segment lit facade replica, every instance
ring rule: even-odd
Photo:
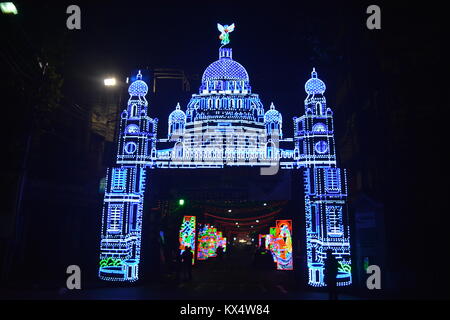
[[[193,253],[192,264],[194,264],[195,260],[195,253],[196,245],[195,247],[196,239],[195,240],[196,232],[196,216],[184,216],[183,221],[180,228],[179,239],[180,247],[179,247],[181,255],[184,252],[186,247],[190,247]]]
[[[334,136],[333,115],[324,98],[325,86],[314,68],[310,79],[305,84],[306,96],[303,116],[294,118],[294,138],[283,138],[281,114],[272,103],[266,112],[258,94],[252,93],[248,74],[245,68],[232,58],[232,49],[224,46],[229,42],[229,33],[235,29],[234,25],[220,27],[222,45],[219,50],[219,59],[208,66],[203,74],[198,94],[194,94],[185,108],[178,104],[169,116],[168,138],[157,138],[158,119],[150,118],[146,97],[148,88],[140,72],[130,86],[127,108],[121,114],[116,165],[108,170],[107,174],[102,221],[99,275],[101,279],[116,281],[133,281],[138,279],[142,224],[142,217],[147,171],[152,169],[219,168],[238,166],[259,166],[262,175],[275,174],[280,169],[297,169],[303,172],[306,225],[307,267],[309,271],[309,284],[313,286],[323,286],[323,268],[326,250],[330,248],[342,266],[338,278],[338,286],[351,284],[350,240],[346,200],[347,196],[346,171],[337,167]],[[169,149],[158,149],[158,143],[173,144]],[[292,146],[288,149],[279,147],[281,142]]]

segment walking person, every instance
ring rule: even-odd
[[[331,249],[327,249],[326,254],[326,259],[324,267],[324,280],[327,286],[329,294],[329,300],[337,300],[338,298],[336,288],[337,290],[337,282],[338,266],[338,262],[336,258],[334,257],[333,252]]]

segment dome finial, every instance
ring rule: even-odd
[[[176,106],[176,110],[180,110],[180,103],[178,102]]]
[[[139,70],[137,75],[137,79],[139,80],[143,79],[142,78],[141,70]]]
[[[311,74],[312,78],[317,78],[317,73],[315,69],[315,67],[313,67],[313,70]]]
[[[272,102],[271,101],[270,109],[273,110],[275,109],[274,103]]]

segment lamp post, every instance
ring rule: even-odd
[[[17,15],[18,13],[18,11],[16,7],[13,2],[0,2],[0,9],[3,14],[10,14]]]
[[[117,146],[117,143],[119,123],[120,112],[122,109],[122,90],[125,83],[119,80],[113,76],[108,76],[103,79],[103,84],[106,90],[106,94],[108,97],[105,102],[108,106],[107,105],[108,112],[107,127],[109,127],[109,123],[114,122],[114,129],[112,141],[114,146]],[[109,105],[113,104],[115,109],[111,113]],[[110,98],[112,94],[112,99]]]
[[[108,87],[109,86],[116,86],[117,82],[115,78],[113,77],[111,78],[105,78],[104,81],[104,85]]]

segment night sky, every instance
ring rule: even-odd
[[[303,112],[304,84],[309,77],[312,67],[316,67],[319,75],[327,84],[327,96],[330,106],[338,108],[335,96],[340,78],[340,73],[356,71],[368,74],[384,30],[370,33],[365,27],[365,4],[343,5],[335,2],[316,4],[306,3],[269,6],[262,3],[207,5],[198,3],[128,2],[95,1],[80,5],[82,13],[82,30],[69,32],[65,27],[65,4],[33,4],[33,11],[24,11],[23,22],[27,25],[32,21],[31,32],[60,36],[64,53],[65,92],[76,98],[82,86],[91,92],[101,85],[106,74],[113,74],[123,79],[142,68],[180,68],[195,79],[190,83],[194,94],[200,83],[199,79],[205,68],[217,59],[219,46],[217,22],[225,24],[235,23],[236,29],[231,35],[230,45],[233,49],[233,58],[241,63],[248,71],[254,92],[259,93],[266,108],[273,101],[286,118],[287,132],[292,132],[290,118]],[[154,106],[150,100],[151,109],[164,109],[167,115],[177,101],[177,96],[165,106]],[[387,30],[393,22],[387,15],[383,17],[383,25]],[[28,13],[32,19],[27,20]],[[41,36],[35,38],[38,42]]]

